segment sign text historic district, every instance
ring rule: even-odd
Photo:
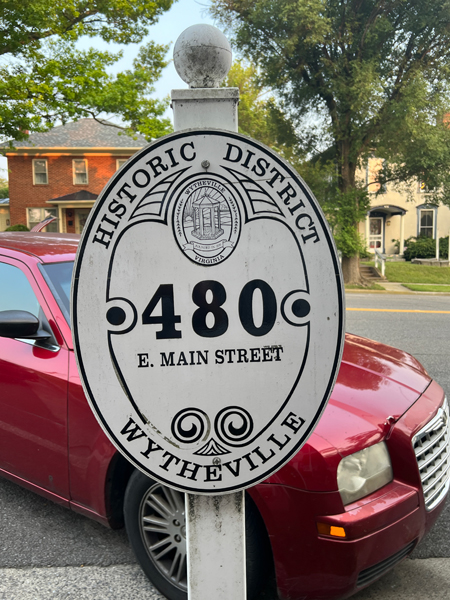
[[[323,213],[296,172],[273,152],[248,138],[228,132],[200,130],[170,135],[150,145],[132,158],[108,184],[91,213],[81,241],[73,282],[73,323],[78,364],[88,399],[107,434],[127,457],[150,476],[182,490],[201,493],[218,493],[241,489],[266,478],[288,460],[306,440],[326,404],[339,367],[343,341],[343,296],[337,256]]]

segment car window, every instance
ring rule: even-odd
[[[25,275],[19,268],[5,263],[0,263],[0,311],[13,310],[22,310],[32,313],[34,316],[39,317],[39,303],[30,284]]]
[[[58,304],[68,323],[70,324],[70,295],[72,274],[74,263],[72,262],[65,262],[61,263],[56,263],[41,265],[40,267],[49,286]]]

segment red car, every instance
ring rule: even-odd
[[[409,354],[376,342],[347,334],[342,364],[332,397],[322,419],[302,450],[279,472],[247,492],[247,551],[249,598],[253,597],[273,564],[280,599],[345,598],[374,581],[410,553],[434,523],[442,509],[449,488],[449,409],[442,389]],[[134,468],[112,446],[93,417],[82,390],[75,362],[69,319],[70,282],[79,237],[74,235],[27,233],[0,233],[0,474],[54,501],[112,527],[125,526],[137,558],[151,581],[171,600],[186,599],[184,504],[183,495],[149,479]]]

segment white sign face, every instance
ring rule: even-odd
[[[306,442],[327,402],[339,368],[344,334],[344,305],[339,263],[330,232],[320,208],[296,172],[277,155],[249,138],[230,132],[195,130],[168,136],[151,144],[126,163],[108,184],[92,210],[82,236],[74,272],[72,324],[79,370],[90,405],[110,439],[130,461],[150,476],[177,489],[197,493],[216,494],[239,490],[261,481],[280,468]]]

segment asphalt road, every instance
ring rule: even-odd
[[[158,600],[162,598],[145,578],[136,563],[123,531],[111,531],[79,515],[73,513],[0,478],[0,600]],[[450,397],[449,341],[450,337],[450,297],[373,294],[347,294],[347,331],[365,336],[405,349],[420,359],[431,375],[439,381]],[[450,599],[450,504],[428,537],[414,553],[415,560],[408,559],[377,583],[354,596],[355,600],[422,600],[424,596],[432,600]],[[269,589],[263,593],[264,600],[275,600],[275,593]],[[427,312],[398,312],[419,310]]]
[[[402,349],[414,355],[425,367],[431,376],[437,380],[450,398],[450,296],[387,294],[374,294],[346,293],[346,330]],[[404,311],[424,311],[422,312],[402,312]]]

